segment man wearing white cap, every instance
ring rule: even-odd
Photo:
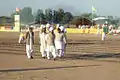
[[[55,61],[56,57],[55,48],[55,46],[54,42],[55,36],[53,33],[53,29],[54,31],[53,27],[51,27],[49,28],[49,32],[46,36],[46,40],[45,38],[47,45],[47,58],[50,59],[50,53],[52,53],[52,55]]]
[[[59,28],[57,29],[58,33],[55,34],[55,46],[57,53],[58,57],[60,57],[64,56],[63,50],[64,46],[63,48],[63,41],[66,45],[66,37],[64,33],[62,31],[63,28]]]
[[[26,50],[27,56],[29,59],[33,59],[33,55],[32,57],[33,53],[33,49],[34,39],[34,34],[33,29],[34,28],[30,27],[29,26],[28,31],[26,34],[26,38],[25,36],[26,40]]]
[[[65,33],[67,32],[66,28],[63,26],[61,26],[59,27],[62,32]]]
[[[40,42],[40,51],[43,58],[47,57],[46,56],[46,43],[45,39],[46,33],[46,29],[45,25],[41,25],[41,30],[39,34]]]
[[[60,26],[60,24],[58,24],[57,23],[56,28],[59,28]]]
[[[50,24],[48,22],[46,25],[46,33],[49,33]]]
[[[103,27],[102,40],[103,42],[107,36],[106,36],[108,33],[109,32],[108,27],[108,23],[106,21],[105,24]]]
[[[61,26],[59,27],[61,31],[64,35],[64,38],[65,40],[63,40],[62,45],[62,55],[63,57],[65,52],[66,46],[66,39],[67,40],[66,36],[65,32],[66,34],[66,28],[65,30],[64,26]]]
[[[58,33],[57,32],[57,30],[60,26],[60,24],[57,24],[54,30],[54,34]]]

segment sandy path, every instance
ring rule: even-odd
[[[120,80],[120,45],[119,47],[120,41],[120,37],[118,36],[109,36],[107,40],[108,41],[102,42],[100,40],[100,36],[92,35],[84,35],[68,34],[68,40],[69,44],[67,45],[67,49],[65,58],[63,59],[58,59],[57,61],[42,59],[40,55],[39,50],[38,37],[36,37],[34,59],[32,60],[27,59],[25,51],[25,46],[24,44],[18,45],[17,43],[18,33],[0,33],[0,80]],[[37,33],[36,36],[38,35]]]

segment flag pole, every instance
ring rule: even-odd
[[[95,7],[92,5],[92,27],[93,25],[93,17],[95,16],[93,16],[95,11],[96,12],[97,12]]]
[[[92,27],[93,25],[93,10],[92,12]]]
[[[92,28],[93,26],[93,9],[92,10]],[[93,6],[91,7],[93,8]]]

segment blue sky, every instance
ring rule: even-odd
[[[42,9],[51,8],[55,9],[58,8],[62,8],[66,10],[64,11],[70,11],[74,14],[79,15],[81,13],[87,12],[91,12],[91,8],[93,4],[94,6],[97,10],[97,14],[104,16],[104,15],[108,15],[119,16],[120,18],[120,8],[118,7],[120,7],[119,3],[120,5],[120,0],[1,0],[0,5],[0,16],[8,16],[13,12],[14,12],[16,7],[22,8],[28,6],[32,8],[33,10],[33,12],[40,8]]]

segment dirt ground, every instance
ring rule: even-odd
[[[68,42],[67,46],[66,51],[65,57],[62,59],[57,59],[56,61],[44,59],[42,59],[40,54],[39,51],[39,44],[38,33],[35,34],[35,40],[34,51],[35,49],[34,55],[34,59],[31,60],[27,58],[25,51],[25,44],[18,44],[18,37],[19,33],[10,33],[0,32],[0,80],[120,80],[120,35],[114,36],[116,35],[109,35],[106,40],[105,42],[101,41],[101,36],[99,35],[95,35],[75,34],[67,34]]]

